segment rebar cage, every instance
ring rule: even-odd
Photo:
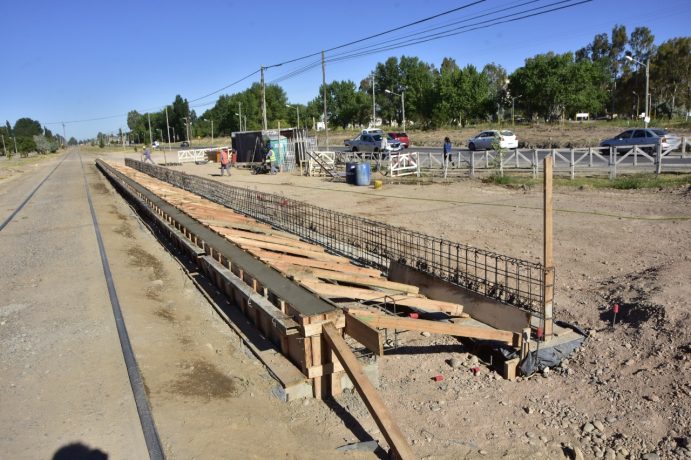
[[[209,179],[126,158],[126,165],[243,214],[321,245],[333,252],[387,273],[391,262],[395,261],[474,292],[527,311],[535,317],[543,318],[545,268],[542,264],[511,257],[368,219],[333,211],[278,195],[225,184]]]

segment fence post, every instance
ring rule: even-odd
[[[539,167],[538,154],[536,149],[533,149],[532,154],[532,161],[533,179],[537,179],[539,170]]]
[[[470,171],[470,175],[471,177],[475,177],[475,160],[474,151],[470,151],[470,160],[471,158],[470,165],[471,163]]]
[[[681,150],[681,154],[682,158],[685,158],[686,153],[686,149],[687,139],[684,135],[684,137],[682,137]]]
[[[500,166],[499,164],[500,170],[500,177],[503,177],[504,175],[503,153],[503,150],[500,149],[498,153],[499,153],[499,158]]]
[[[553,196],[552,192],[553,174],[553,167],[554,157],[546,156],[544,162],[544,201],[543,214],[544,248],[543,260],[545,273],[544,274],[544,295],[543,302],[544,340],[550,340],[553,333],[553,312],[554,280],[553,241]]]
[[[570,150],[570,160],[571,176],[571,180],[574,180],[575,178],[575,165],[574,150],[572,147]]]
[[[656,175],[660,174],[662,170],[662,143],[658,143],[656,151],[657,157],[657,162]]]

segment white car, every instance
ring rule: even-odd
[[[389,139],[384,133],[369,133],[365,131],[353,139],[343,141],[346,148],[348,146],[352,152],[382,152],[401,151],[401,143],[393,138]]]
[[[518,140],[515,134],[508,130],[488,130],[480,133],[468,141],[468,146],[469,150],[489,150],[494,149],[497,145],[502,149],[514,149],[518,147]]]

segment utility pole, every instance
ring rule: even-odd
[[[238,109],[239,127],[239,131],[243,131],[242,117],[241,106],[241,101],[239,101],[238,104]]]
[[[3,151],[5,156],[7,156],[7,153],[4,139],[4,135],[0,135],[2,137]]]
[[[261,91],[262,101],[263,129],[265,132],[268,128],[267,119],[266,104],[265,91],[264,68],[263,66],[260,67],[261,73]]]
[[[14,144],[14,151],[15,155],[17,155],[17,151],[16,136],[13,136]]]
[[[65,128],[65,124],[66,123],[62,122],[63,132],[63,137],[62,144],[63,150],[65,147],[66,139]]]
[[[328,151],[328,145],[329,141],[328,134],[328,129],[327,106],[327,90],[325,74],[325,63],[324,50],[321,53],[322,66],[323,88],[323,110],[324,124],[326,140],[326,148]]]
[[[148,122],[150,138],[150,142],[149,145],[152,146],[153,144],[152,134],[151,127],[150,119],[150,115],[151,114],[147,113]]]
[[[374,73],[373,71],[371,80],[372,82],[372,94],[373,108],[373,112],[372,127],[376,127],[376,115],[375,94],[375,88]]]
[[[165,108],[166,121],[167,129],[167,135],[168,141],[169,147],[168,145],[169,151],[171,148],[170,130],[168,114],[167,109],[167,105]],[[164,154],[165,156],[165,151]]]

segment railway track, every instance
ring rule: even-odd
[[[78,152],[71,152],[66,154],[52,170],[47,174],[0,224],[0,232],[12,224],[31,201],[39,190],[43,187],[68,159],[79,159],[84,187],[84,191],[87,199],[91,221],[97,241],[101,264],[112,310],[114,322],[118,333],[119,341],[126,367],[144,438],[150,459],[156,460],[165,458],[158,433],[152,415],[148,398],[146,394],[142,377],[139,370],[126,327],[116,289],[114,284],[108,259],[92,198],[82,157]]]

